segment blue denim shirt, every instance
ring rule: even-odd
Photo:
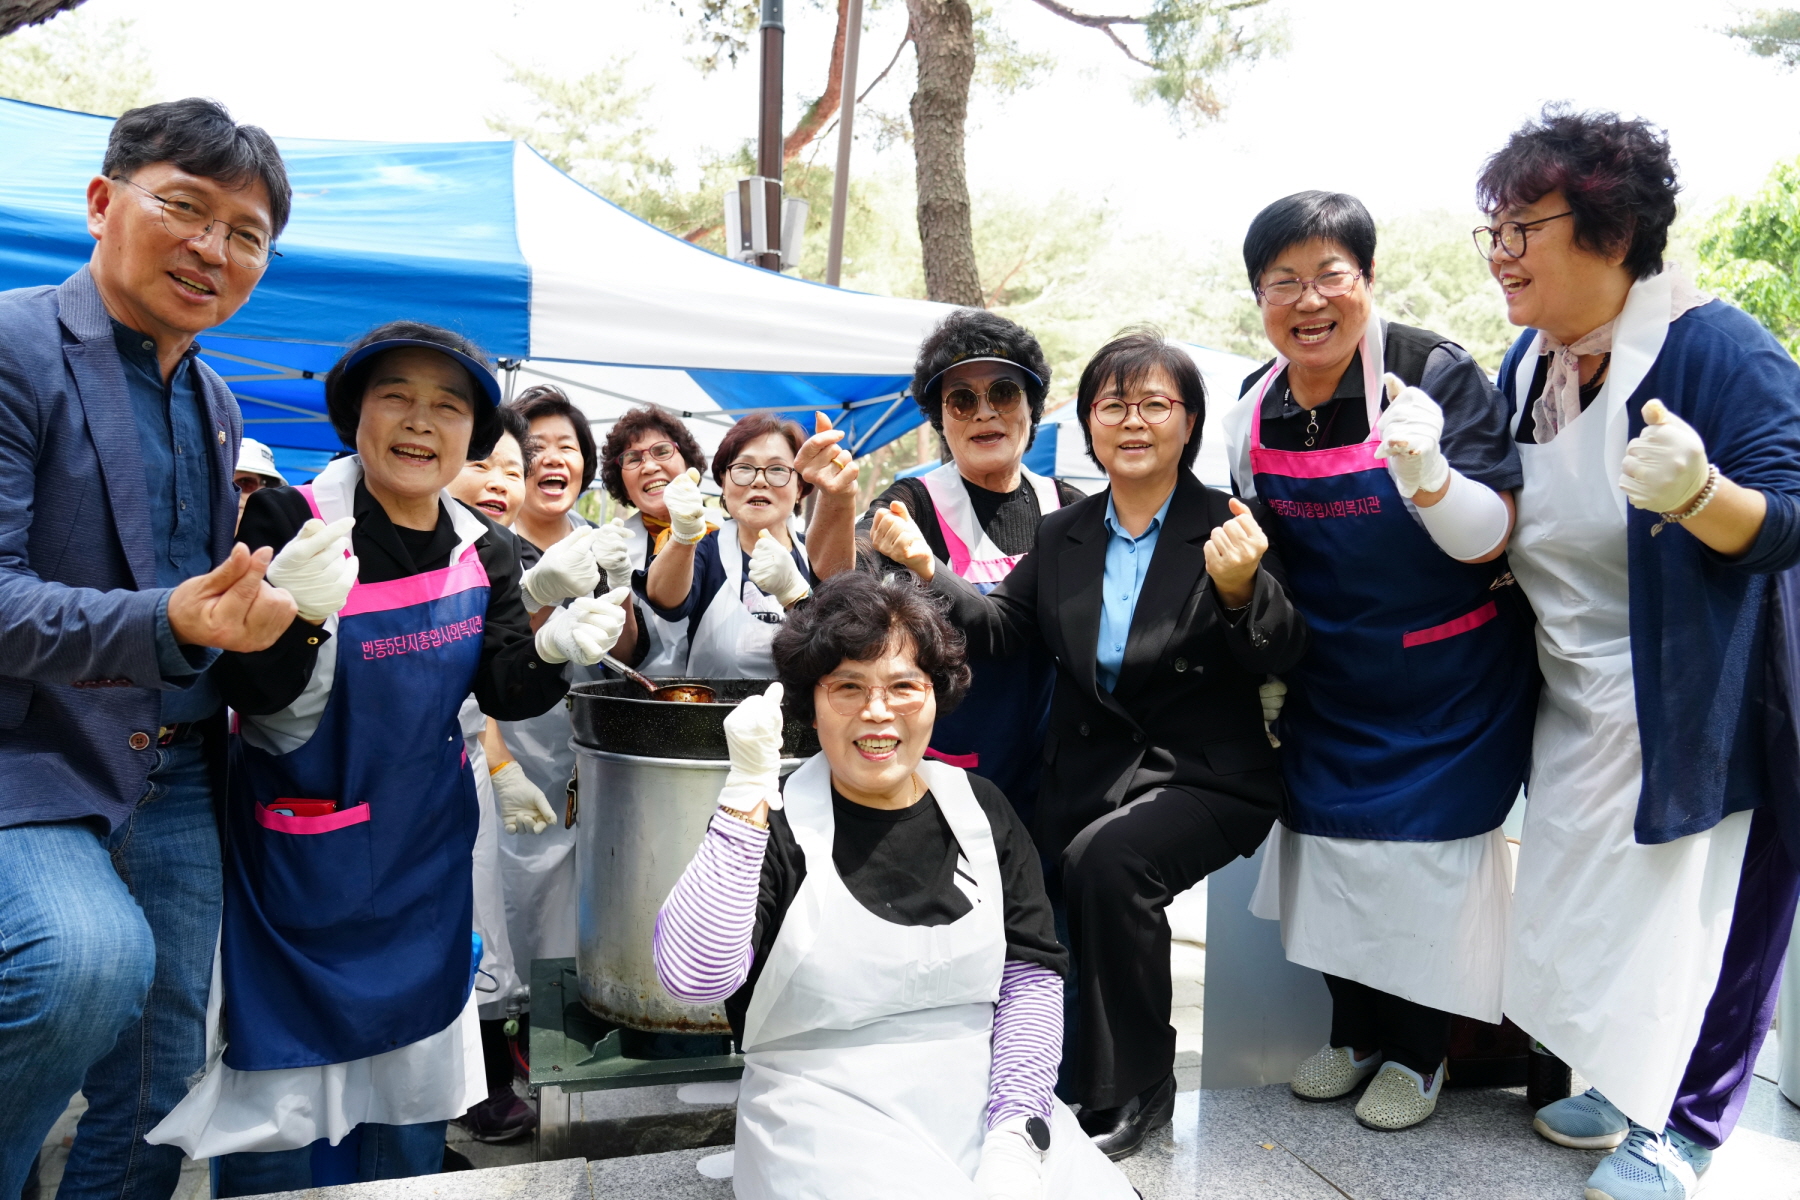
[[[1108,535],[1104,564],[1103,601],[1097,651],[1096,677],[1101,685],[1110,692],[1117,684],[1135,608],[1173,495],[1172,490],[1143,533],[1134,538],[1119,524],[1110,495],[1104,520]]]
[[[114,320],[113,330],[138,429],[145,470],[158,588],[170,588],[213,569],[210,556],[212,487],[210,430],[193,377],[193,348],[164,384],[153,340]],[[157,610],[158,662],[171,683],[204,671],[218,652],[177,644],[168,622],[166,600]],[[166,725],[199,720],[215,713],[221,701],[211,681],[203,674],[190,685],[162,693],[161,721]]]

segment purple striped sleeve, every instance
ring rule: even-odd
[[[1063,1019],[1063,984],[1058,974],[1038,963],[1010,960],[1005,963],[992,1032],[992,1062],[987,1123],[989,1129],[1012,1117],[1037,1115],[1047,1120],[1051,1117],[1054,1085],[1062,1051]]]
[[[751,965],[753,933],[763,859],[769,833],[721,813],[714,816],[700,847],[659,911],[653,935],[653,953],[659,978],[671,996],[686,1003],[713,1003],[729,997],[745,982]]]

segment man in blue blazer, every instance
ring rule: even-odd
[[[292,199],[279,152],[263,130],[236,125],[219,104],[193,98],[134,110],[115,123],[101,172],[87,188],[91,262],[60,285],[0,293],[0,673],[0,1197],[18,1196],[46,1133],[77,1088],[89,1099],[59,1195],[169,1197],[179,1178],[180,1152],[142,1143],[203,1064],[205,1008],[220,907],[220,856],[213,802],[223,776],[224,711],[205,671],[221,649],[256,651],[268,647],[294,618],[293,598],[263,580],[269,557],[234,545],[233,471],[243,426],[229,387],[198,359],[194,336],[229,319],[260,282]]]

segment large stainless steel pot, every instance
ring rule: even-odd
[[[641,687],[625,680],[578,684],[571,694],[577,781],[577,850],[580,885],[578,971],[581,1000],[595,1014],[630,1029],[691,1034],[729,1033],[722,1005],[694,1006],[677,1001],[662,988],[654,968],[652,942],[656,912],[701,843],[729,767],[721,722],[737,701],[768,686],[766,680],[700,680],[718,690],[720,703],[696,704],[649,700]],[[784,774],[818,750],[816,736],[809,726],[790,720],[784,734]]]

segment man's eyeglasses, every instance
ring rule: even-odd
[[[233,487],[240,495],[247,496],[268,486],[274,486],[271,482],[260,476],[247,475],[236,477],[233,481]]]
[[[1572,210],[1562,213],[1528,222],[1507,221],[1495,227],[1479,227],[1471,232],[1478,250],[1491,263],[1499,253],[1514,259],[1521,258],[1526,251],[1528,231],[1555,220],[1572,216]]]
[[[627,450],[620,455],[618,460],[623,468],[637,470],[647,458],[660,462],[665,462],[677,455],[677,448],[669,441],[660,441],[642,450]]]
[[[791,480],[795,473],[792,467],[779,464],[761,467],[746,463],[734,463],[727,468],[727,477],[735,484],[742,487],[748,487],[754,484],[759,473],[770,487],[775,488],[783,487]]]
[[[120,175],[115,178],[142,192],[158,203],[165,227],[177,238],[186,241],[199,241],[207,237],[216,224],[225,230],[224,240],[228,256],[240,267],[255,270],[265,267],[270,257],[282,255],[272,249],[270,233],[256,226],[234,225],[216,219],[208,206],[198,199],[179,192],[165,198]]]
[[[1001,379],[992,382],[984,393],[978,393],[969,387],[956,387],[944,395],[944,408],[952,418],[962,423],[976,419],[981,401],[985,399],[997,415],[1004,416],[1015,410],[1024,396],[1024,390],[1015,380]]]
[[[877,693],[883,697],[887,711],[898,716],[910,715],[919,711],[933,691],[930,680],[902,680],[886,685],[868,685],[847,679],[835,678],[820,681],[818,686],[824,690],[827,702],[834,711],[843,716],[854,716],[873,707]]]
[[[1271,305],[1279,307],[1290,306],[1298,302],[1310,287],[1323,299],[1333,299],[1349,294],[1361,277],[1359,272],[1339,270],[1325,273],[1311,279],[1288,278],[1262,285],[1257,290],[1259,295]]]
[[[1178,404],[1166,396],[1153,395],[1136,402],[1128,402],[1120,397],[1105,397],[1095,401],[1090,412],[1094,420],[1105,426],[1117,426],[1125,421],[1130,410],[1136,408],[1142,421],[1151,425],[1159,425],[1167,421]]]

